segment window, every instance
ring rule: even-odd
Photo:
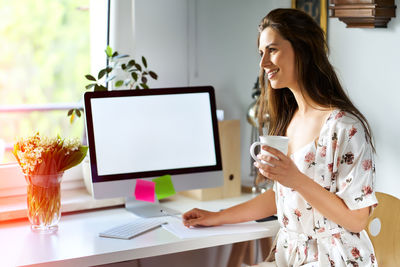
[[[26,184],[19,170],[11,151],[16,137],[29,135],[38,131],[43,134],[54,135],[59,134],[64,137],[75,137],[82,138],[84,133],[84,120],[80,119],[71,124],[66,114],[71,107],[82,107],[81,100],[87,82],[84,75],[88,73],[95,73],[106,64],[104,50],[106,46],[107,30],[107,0],[35,0],[13,1],[0,0],[0,32],[2,57],[0,57],[0,198],[12,195],[26,194]],[[63,178],[64,189],[75,188],[83,186],[81,166],[77,166],[66,173]]]
[[[50,135],[73,136],[82,137],[83,131],[83,119],[71,125],[66,116],[66,108],[79,102],[85,85],[84,73],[90,73],[90,33],[89,0],[35,0],[13,1],[1,0],[0,12],[2,19],[0,23],[0,34],[1,38],[0,47],[2,54],[0,58],[0,138],[5,142],[6,152],[2,160],[3,164],[16,161],[11,153],[12,144],[17,136],[29,135],[37,131]]]

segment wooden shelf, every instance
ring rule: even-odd
[[[392,17],[395,17],[395,13],[396,7],[393,0],[330,0],[329,4],[330,16],[332,18],[337,18],[346,24],[348,28],[386,28],[388,23]]]

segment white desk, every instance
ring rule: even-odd
[[[260,232],[207,237],[191,239],[180,239],[162,228],[154,230],[129,240],[123,240],[99,237],[98,233],[103,230],[124,223],[135,216],[122,208],[111,208],[107,209],[63,215],[59,224],[59,229],[56,234],[48,235],[42,235],[31,232],[28,220],[0,223],[0,266],[19,266],[39,264],[43,266],[84,266],[105,264],[186,251],[257,239],[275,235],[279,227],[277,221],[265,222],[265,231]],[[213,210],[223,209],[252,198],[249,193],[237,198],[225,199],[203,202],[198,201],[178,195],[170,201],[161,203],[167,207],[173,208],[183,212],[195,207]]]

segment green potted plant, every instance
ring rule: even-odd
[[[154,71],[148,69],[147,59],[143,56],[141,58],[141,62],[133,59],[127,60],[130,56],[126,54],[120,54],[109,46],[105,50],[106,56],[109,62],[107,66],[99,71],[96,77],[90,74],[86,74],[85,77],[90,83],[85,86],[86,90],[103,91],[108,91],[108,83],[112,83],[113,87],[117,89],[149,89],[147,83],[149,78],[157,80],[158,76]],[[67,114],[70,118],[70,122],[72,123],[77,115],[80,118],[82,109],[70,109]]]
[[[129,59],[130,56],[126,54],[120,54],[109,46],[105,50],[106,56],[108,60],[108,64],[105,68],[100,70],[97,75],[97,78],[90,74],[86,74],[85,77],[89,82],[85,87],[86,90],[101,91],[107,91],[110,82],[115,89],[149,89],[147,83],[150,78],[156,80],[157,80],[158,76],[154,71],[148,69],[147,59],[143,56],[141,57],[141,61],[137,61],[133,59]],[[83,177],[85,186],[88,192],[92,195],[91,178],[89,160],[87,156],[82,163]],[[76,116],[81,117],[82,109],[74,108],[76,109],[70,109],[67,114],[70,118],[70,122],[72,123]]]

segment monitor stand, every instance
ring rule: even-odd
[[[179,211],[172,209],[164,207],[160,205],[158,199],[156,198],[154,203],[143,201],[139,201],[134,198],[126,198],[125,204],[125,208],[130,212],[131,212],[140,217],[147,218],[152,217],[156,217],[169,216],[182,214]]]

